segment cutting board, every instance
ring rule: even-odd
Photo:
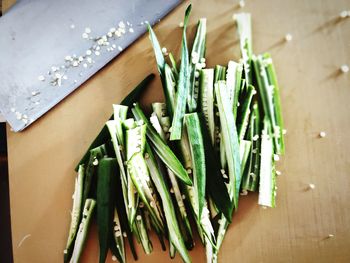
[[[207,66],[213,66],[239,57],[239,46],[231,14],[242,11],[251,12],[253,17],[253,41],[255,53],[270,50],[275,62],[279,80],[287,132],[286,139],[286,154],[277,165],[282,174],[277,179],[278,191],[276,208],[263,210],[257,204],[257,196],[253,194],[241,198],[239,210],[234,217],[219,255],[219,262],[350,262],[350,211],[349,206],[350,190],[350,117],[350,74],[338,74],[339,67],[346,63],[350,64],[350,20],[334,23],[340,11],[349,8],[349,2],[345,0],[301,1],[257,0],[246,1],[246,6],[242,9],[237,8],[237,2],[227,0],[207,1],[194,0],[189,33],[193,35],[197,19],[204,16],[208,18]],[[145,36],[134,45],[36,123],[20,134],[12,133],[8,126],[9,172],[14,259],[16,263],[37,262],[61,262],[69,225],[75,174],[73,168],[112,111],[111,104],[118,102],[142,79],[151,72],[157,72],[149,39]],[[187,4],[183,4],[157,26],[156,31],[163,46],[179,55],[181,31],[178,25],[182,18]],[[179,257],[171,261],[167,252],[162,252],[156,239],[153,235],[154,253],[149,256],[143,255],[142,248],[138,246],[139,262],[182,262]],[[98,247],[96,226],[92,226],[82,262],[98,262]],[[162,100],[160,81],[157,77],[142,103],[147,106],[151,101]],[[194,262],[205,262],[204,251],[197,238],[195,249],[190,253]],[[286,33],[292,34],[293,40],[288,43],[282,42]],[[320,131],[326,131],[327,137],[320,139],[318,135]],[[315,184],[315,190],[307,190],[309,183]],[[133,261],[128,250],[128,263]],[[327,238],[331,233],[335,237]]]

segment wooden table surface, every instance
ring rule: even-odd
[[[255,53],[271,50],[276,65],[281,91],[285,122],[288,132],[286,136],[286,154],[278,164],[278,169],[283,173],[278,178],[277,208],[262,210],[257,204],[257,195],[251,195],[241,198],[240,207],[230,227],[219,256],[219,262],[350,262],[350,132],[350,74],[339,74],[339,66],[350,63],[350,18],[338,22],[337,17],[343,9],[350,10],[349,0],[290,1],[270,0],[247,0],[244,9],[237,8],[237,1],[195,1],[189,30],[192,36],[198,17],[208,17],[207,66],[238,59],[239,49],[235,27],[231,17],[234,12],[251,12],[253,17],[253,42]],[[90,143],[111,113],[111,104],[118,102],[142,79],[151,72],[157,72],[149,38],[144,36],[70,96],[24,132],[14,133],[8,128],[9,168],[14,259],[16,263],[35,262],[61,262],[69,225],[75,174],[74,167]],[[155,28],[163,45],[179,54],[181,30],[178,26],[187,4],[182,4]],[[98,245],[95,226],[93,225],[82,262],[98,262]],[[145,256],[138,246],[140,262],[171,262],[167,252],[161,252],[157,241],[152,235],[155,249],[151,256]],[[158,78],[143,101],[147,105],[153,101],[162,99],[160,83]],[[199,241],[191,254],[194,262],[204,262],[206,257]],[[293,34],[293,40],[287,44],[282,41],[286,33]],[[318,135],[320,131],[326,131],[327,137],[320,139]],[[316,185],[314,190],[306,190],[310,182]],[[174,262],[181,262],[178,255]],[[334,238],[327,238],[330,233]]]

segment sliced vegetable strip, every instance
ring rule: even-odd
[[[160,171],[157,165],[155,157],[150,147],[147,143],[145,153],[145,159],[150,172],[151,177],[160,195],[162,201],[164,212],[165,217],[167,224],[169,232],[169,239],[181,256],[185,262],[190,262],[190,259],[182,237],[179,226],[177,222],[175,211],[168,188],[165,181],[163,176]]]
[[[205,67],[205,61],[206,37],[206,18],[201,18],[198,23],[197,30],[191,53],[191,60],[189,66],[190,75],[189,80],[189,92],[188,96],[187,101],[189,112],[193,112],[197,110],[198,91],[199,85],[197,80],[199,76],[199,70]]]
[[[215,88],[216,98],[217,99],[220,117],[220,122],[222,126],[221,134],[224,141],[229,173],[230,182],[229,185],[229,193],[234,203],[236,210],[238,206],[239,188],[240,190],[241,174],[240,165],[239,146],[237,132],[233,114],[232,110],[230,106],[229,98],[227,94],[225,82],[218,82]]]
[[[115,201],[114,193],[115,185],[115,177],[119,174],[116,159],[112,158],[102,158],[99,162],[98,166],[97,177],[97,215],[98,231],[100,250],[99,262],[104,263],[106,259],[109,247],[110,247],[115,204],[114,199]]]
[[[75,242],[74,247],[73,253],[70,262],[73,263],[78,263],[80,259],[86,240],[87,239],[88,231],[94,211],[95,210],[96,202],[94,199],[86,199],[84,206],[81,223],[80,222],[79,228]]]
[[[273,157],[274,156],[273,149],[273,142],[271,136],[271,128],[269,120],[266,117],[263,122],[264,123],[264,127],[262,131],[261,151],[260,174],[259,199],[258,201],[259,205],[271,207],[275,207],[275,190],[276,184],[275,180],[276,180],[274,164]]]
[[[176,104],[173,118],[172,122],[170,140],[181,140],[183,119],[186,109],[186,99],[188,94],[189,84],[189,58],[187,44],[186,34],[186,30],[189,19],[189,17],[192,7],[193,6],[189,5],[185,13],[183,33],[182,40],[181,57],[181,61],[177,89],[176,100]]]
[[[69,262],[70,258],[72,254],[74,243],[78,230],[82,212],[83,206],[82,208],[83,202],[82,204],[83,198],[83,185],[85,173],[85,170],[84,165],[79,165],[78,173],[77,177],[75,181],[75,188],[73,196],[73,206],[71,214],[71,221],[66,248],[64,251],[64,262]]]
[[[132,111],[134,115],[137,120],[141,120],[147,124],[147,136],[152,143],[157,154],[159,156],[169,169],[173,171],[177,175],[179,179],[183,181],[185,184],[192,185],[192,182],[183,166],[182,165],[170,148],[166,145],[164,141],[155,130],[149,122],[142,111],[138,104],[136,104]]]

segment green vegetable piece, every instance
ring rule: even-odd
[[[64,251],[64,262],[69,262],[70,259],[74,248],[74,243],[78,230],[82,212],[83,206],[82,208],[83,202],[82,204],[83,196],[83,185],[85,174],[85,170],[84,165],[80,165],[79,168],[77,177],[75,181],[75,188],[73,196],[73,206],[71,214],[71,222],[68,237],[66,248]]]
[[[188,185],[192,185],[192,182],[186,171],[179,160],[156,131],[149,122],[146,117],[137,103],[136,103],[132,111],[134,115],[137,120],[141,120],[147,124],[147,131],[146,133],[148,138],[151,142],[157,154],[169,169],[173,171],[178,178]]]
[[[186,109],[186,99],[188,94],[189,86],[189,57],[187,45],[186,32],[187,26],[189,19],[189,17],[192,7],[193,6],[189,5],[185,13],[183,33],[182,41],[181,56],[181,60],[179,76],[177,88],[176,101],[175,109],[173,118],[172,123],[170,138],[170,140],[181,140],[182,131],[183,119]]]
[[[237,125],[238,135],[239,141],[243,140],[249,123],[250,108],[253,96],[256,94],[255,88],[251,85],[248,85],[248,88],[246,93],[244,97],[245,97],[244,101],[240,104],[240,109],[237,120]]]
[[[193,162],[193,184],[196,196],[196,201],[198,205],[198,218],[200,219],[201,217],[205,200],[206,178],[206,170],[205,155],[202,135],[199,118],[197,113],[193,113],[189,114],[186,114],[184,118],[190,144],[191,153]]]
[[[153,246],[149,238],[146,225],[145,222],[144,216],[141,213],[139,208],[139,211],[136,217],[135,224],[138,230],[138,232],[140,236],[140,241],[145,253],[148,255],[153,251]]]
[[[202,69],[202,68],[205,64],[205,60],[203,61],[205,55],[206,43],[206,18],[201,18],[198,23],[197,30],[192,49],[191,56],[191,60],[189,64],[190,77],[189,78],[189,92],[188,96],[187,101],[189,112],[193,112],[197,110],[198,90],[198,85],[196,85],[196,80],[199,77],[195,75],[199,73],[198,69]]]
[[[88,199],[85,201],[82,218],[77,235],[74,246],[74,248],[70,262],[73,263],[78,263],[80,259],[87,237],[89,228],[94,211],[95,210],[96,202],[94,199]]]
[[[267,117],[265,117],[263,123],[264,125],[261,136],[261,152],[260,173],[259,196],[258,201],[259,205],[271,207],[275,207],[276,177],[274,164],[274,160],[273,143],[270,123]]]
[[[100,250],[99,262],[104,263],[107,255],[111,240],[110,241],[111,236],[114,216],[115,198],[114,190],[116,185],[115,181],[115,177],[119,175],[118,166],[116,159],[112,158],[102,158],[99,162],[98,166],[97,177],[97,217],[98,231]]]
[[[273,96],[274,106],[274,110],[276,117],[276,122],[278,127],[279,127],[277,132],[279,133],[278,140],[279,138],[279,152],[276,154],[284,154],[285,152],[285,147],[283,130],[284,126],[283,120],[281,103],[280,98],[279,85],[278,85],[276,73],[274,65],[270,54],[266,52],[263,56],[266,63],[267,64],[266,69],[267,76],[269,80],[270,86],[271,84],[274,88]]]
[[[234,205],[230,198],[223,178],[221,172],[220,166],[215,154],[213,146],[210,142],[210,136],[208,130],[205,126],[205,122],[203,114],[199,114],[200,121],[201,125],[201,130],[203,137],[204,150],[205,154],[206,172],[206,189],[208,193],[218,210],[223,213],[227,220],[231,222],[232,213],[233,211]]]
[[[216,65],[215,67],[214,78],[214,83],[216,83],[221,80],[226,80],[226,67],[220,65]]]
[[[205,120],[205,122],[209,131],[211,144],[214,145],[215,133],[215,129],[214,106],[214,69],[203,69],[202,71],[201,69],[200,80],[200,86],[201,84],[200,90],[201,94],[200,99],[200,111],[204,114]]]
[[[215,86],[215,92],[219,110],[221,127],[222,127],[221,133],[224,140],[226,156],[228,165],[230,183],[229,181],[229,192],[230,196],[234,203],[235,209],[237,209],[241,179],[240,161],[239,150],[239,145],[236,127],[235,123],[232,109],[230,106],[229,98],[227,94],[225,82],[219,82]]]
[[[85,203],[85,200],[90,197],[96,198],[96,169],[100,159],[104,157],[106,154],[106,148],[105,144],[95,148],[91,150],[90,151],[90,155],[88,165],[87,163],[85,178],[84,182],[83,201],[81,202]]]
[[[150,74],[143,80],[125,97],[121,103],[122,105],[131,106],[134,102],[138,100],[138,99],[146,89],[151,80],[153,80],[155,76],[154,74]],[[79,162],[75,169],[77,172],[80,164],[85,164],[88,162],[90,154],[90,150],[99,146],[106,143],[110,139],[110,135],[108,129],[106,125],[104,125],[102,129],[94,140],[91,144],[88,149]],[[113,114],[110,118],[110,120],[113,119]]]
[[[125,253],[124,240],[122,233],[122,228],[117,209],[114,209],[113,229],[112,234],[113,235],[112,240],[110,246],[112,253],[116,256],[119,261],[119,262],[124,263],[126,262],[126,257]]]
[[[150,175],[159,193],[160,197],[162,201],[165,218],[168,227],[169,235],[169,239],[173,245],[180,254],[185,262],[190,262],[190,259],[180,231],[179,225],[176,218],[175,208],[174,208],[169,191],[164,178],[160,171],[156,161],[155,157],[151,148],[147,143],[146,145],[145,156],[145,160],[147,165],[150,172]]]
[[[169,58],[171,65],[171,69],[173,73],[176,80],[178,80],[178,75],[179,75],[176,61],[172,53],[170,51],[169,53]]]

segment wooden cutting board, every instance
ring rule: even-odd
[[[239,48],[232,13],[242,11],[251,12],[253,17],[253,37],[255,54],[270,50],[275,62],[280,83],[286,128],[287,153],[277,165],[282,174],[278,179],[277,208],[264,210],[258,207],[256,194],[241,198],[239,210],[235,215],[219,256],[219,262],[350,262],[350,157],[350,115],[350,74],[337,74],[341,64],[350,64],[350,18],[339,22],[335,19],[342,10],[350,8],[348,0],[301,1],[257,0],[246,1],[246,6],[242,9],[237,8],[237,1],[204,1],[194,0],[190,31],[192,36],[198,17],[208,17],[208,67],[239,57]],[[30,128],[22,133],[12,133],[8,127],[9,167],[14,261],[18,263],[33,262],[61,262],[69,225],[75,174],[74,167],[111,112],[111,104],[120,101],[138,82],[151,72],[157,72],[149,39],[145,36]],[[179,54],[181,31],[178,25],[182,18],[187,4],[183,4],[155,28],[163,46]],[[172,261],[168,258],[168,252],[162,252],[157,241],[153,235],[154,251],[150,256],[143,255],[142,248],[138,247],[140,262],[182,262],[179,257]],[[93,225],[82,262],[98,262],[98,246],[95,226]],[[162,99],[160,83],[158,78],[142,102],[148,106],[150,102]],[[205,254],[199,241],[191,254],[194,262],[205,262]],[[293,40],[288,43],[281,42],[287,33],[293,34]],[[320,131],[326,131],[327,136],[321,139],[317,137]],[[316,185],[314,190],[306,190],[310,182]],[[127,262],[133,262],[129,253]],[[327,238],[330,233],[334,238]]]

